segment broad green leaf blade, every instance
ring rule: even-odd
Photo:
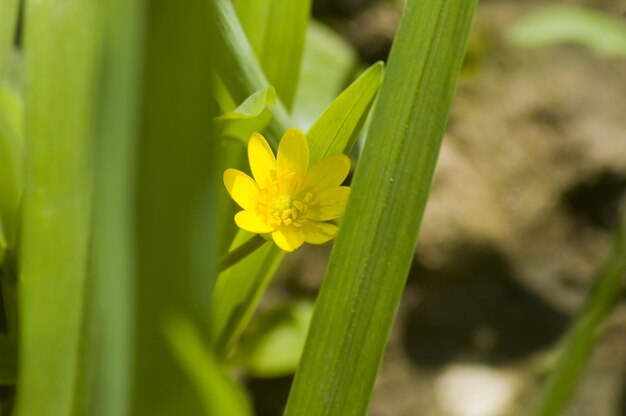
[[[288,110],[292,108],[299,77],[306,32],[311,6],[311,0],[236,0],[235,6],[242,25],[270,84],[274,86],[282,102]]]
[[[312,303],[304,301],[285,304],[256,316],[245,333],[235,353],[234,361],[248,374],[258,377],[277,377],[291,374],[295,372],[301,356],[313,309]]]
[[[573,324],[556,368],[546,384],[544,393],[536,414],[548,416],[560,414],[587,363],[590,354],[597,341],[602,324],[618,303],[625,287],[626,271],[626,210],[623,210],[621,221],[615,235],[612,251],[603,265],[582,309]]]
[[[626,57],[626,25],[622,19],[615,17],[586,8],[574,6],[553,6],[544,8],[519,20],[509,29],[508,38],[515,45],[526,47],[532,47],[549,46],[564,43],[577,43],[585,46],[602,56]]]
[[[83,299],[89,241],[92,174],[91,141],[93,122],[94,93],[96,88],[98,59],[100,55],[98,0],[68,0],[62,3],[34,1],[26,2],[25,50],[27,71],[26,112],[26,181],[23,199],[19,285],[20,328],[19,351],[19,379],[16,415],[70,415],[75,404],[76,397],[80,336],[84,306]]]
[[[236,139],[240,140],[243,144],[247,144],[249,136],[254,132],[263,131],[271,121],[272,115],[270,109],[276,102],[276,94],[274,88],[270,86],[259,90],[249,97],[234,110],[216,118],[218,131],[220,136]]]
[[[303,357],[291,391],[286,410],[286,415],[365,415],[383,352],[413,256],[419,226],[426,202],[458,75],[464,54],[467,38],[477,0],[408,0],[390,56],[387,71],[373,115],[362,155],[354,176],[351,194],[316,305]]]
[[[87,305],[84,348],[86,352],[81,367],[82,387],[77,406],[84,415],[129,415],[130,408],[134,321],[134,282],[135,276],[134,251],[135,227],[133,215],[135,187],[135,167],[139,110],[141,42],[143,29],[143,2],[139,0],[108,0],[103,8],[104,26],[103,38],[104,60],[101,65],[99,110],[96,123],[95,144],[95,172],[93,222],[93,238],[91,248],[91,263],[92,277],[87,284],[85,298]]]
[[[252,48],[236,15],[232,2],[228,0],[210,0],[210,5],[216,16],[219,30],[215,45],[220,57],[215,63],[217,71],[235,102],[242,102],[253,93],[270,85]],[[278,97],[272,112],[273,118],[268,128],[269,135],[268,140],[276,151],[279,139],[284,131],[286,126],[291,127],[289,114]]]
[[[324,110],[342,90],[354,76],[358,63],[358,58],[356,52],[343,38],[321,23],[311,19],[307,31],[299,83],[292,113],[297,126],[304,130],[308,129]]]
[[[219,363],[215,358],[210,348],[204,341],[198,329],[184,317],[173,314],[166,319],[164,328],[165,334],[176,359],[192,381],[194,386],[202,400],[205,414],[209,416],[215,415],[242,416],[252,415],[251,406],[244,393],[222,370]]]
[[[5,64],[12,47],[15,29],[18,16],[18,12],[19,0],[0,0],[0,81],[2,80],[5,70]]]
[[[215,342],[218,356],[224,357],[231,349],[252,316],[262,295],[285,253],[272,243],[266,243],[263,247],[236,265],[221,274],[215,286],[212,307],[212,336]],[[363,74],[338,97],[333,101],[307,134],[310,147],[310,165],[332,154],[349,153],[368,114],[369,109],[375,97],[382,80],[383,65],[379,63],[374,65]],[[231,246],[231,251],[250,238],[248,233],[239,231]],[[283,126],[285,131],[289,126]]]
[[[136,239],[133,249],[136,254],[135,312],[136,316],[133,393],[133,415],[194,415],[202,413],[202,401],[184,370],[173,355],[165,335],[164,322],[171,313],[183,315],[202,331],[207,331],[209,304],[217,263],[217,233],[215,198],[219,187],[215,150],[218,140],[212,134],[213,118],[216,114],[212,88],[213,59],[220,60],[214,55],[211,29],[215,22],[205,2],[157,0],[149,2],[146,20],[145,51],[136,191],[135,225]]]

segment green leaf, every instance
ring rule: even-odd
[[[26,3],[24,49],[27,69],[26,112],[26,158],[19,264],[20,337],[19,342],[19,383],[17,390],[16,415],[70,415],[75,404],[81,327],[83,323],[83,297],[86,278],[89,241],[92,175],[92,130],[94,118],[94,94],[98,80],[97,73],[100,51],[98,1],[68,0],[62,3],[31,1]]]
[[[164,329],[167,340],[176,358],[189,377],[202,400],[204,408],[204,415],[217,415],[240,416],[252,415],[251,406],[242,390],[223,373],[209,346],[203,340],[200,332],[188,319],[172,313],[166,320]]]
[[[78,413],[93,415],[124,415],[130,413],[134,319],[134,281],[136,268],[134,255],[135,225],[134,217],[135,169],[139,114],[141,40],[143,33],[143,9],[141,0],[107,0],[104,7],[103,57],[99,81],[101,86],[95,136],[95,166],[93,228],[90,263],[92,274],[85,291],[86,313],[84,352],[81,368],[81,391],[77,401]]]
[[[23,171],[23,151],[24,119],[23,98],[18,90],[19,86],[13,86],[11,81],[5,78],[5,82],[0,84],[0,219],[2,223],[7,244],[14,251],[18,226],[18,210],[22,194],[24,178]],[[13,56],[14,64],[18,64],[17,56]]]
[[[308,27],[300,76],[300,80],[292,113],[297,126],[308,129],[311,125],[349,82],[354,75],[358,60],[355,50],[340,36],[324,25],[312,19]]]
[[[228,0],[211,0],[209,4],[217,17],[218,29],[218,34],[215,45],[220,58],[215,63],[218,74],[235,102],[242,102],[248,97],[258,91],[270,85],[236,15],[232,2]],[[291,126],[290,116],[279,97],[272,111],[273,117],[268,128],[268,140],[275,151],[279,142],[278,141],[285,129],[284,126]]]
[[[542,399],[536,414],[545,416],[560,414],[586,365],[589,357],[598,339],[602,324],[613,310],[618,303],[625,287],[626,265],[626,210],[623,210],[621,221],[615,235],[613,246],[611,252],[599,272],[596,280],[588,295],[584,305],[571,327],[557,366],[546,384]]]
[[[316,305],[303,356],[288,400],[286,415],[365,415],[378,369],[411,263],[419,229],[463,56],[477,0],[408,0],[388,62],[388,68],[372,118],[363,151],[353,179],[351,194]]]
[[[377,62],[370,67],[335,99],[308,131],[307,135],[310,147],[310,164],[314,164],[323,159],[334,154],[344,153],[349,154],[356,141],[383,80],[384,66],[383,62]]]
[[[217,127],[220,135],[226,137],[237,139],[246,144],[249,137],[253,132],[263,131],[271,121],[272,115],[270,109],[276,102],[276,94],[274,88],[270,86],[262,89],[256,92],[245,100],[241,105],[234,110],[217,118]]]
[[[270,84],[275,87],[279,97],[289,111],[292,108],[299,76],[305,40],[305,35],[311,7],[311,0],[236,0],[235,7],[245,32]]]
[[[551,6],[539,10],[519,20],[509,29],[508,38],[513,44],[524,47],[533,47],[550,46],[565,43],[577,43],[585,46],[599,55],[610,57],[626,57],[626,25],[622,19],[618,18],[586,8],[574,6]]]
[[[212,305],[212,337],[215,342],[218,356],[223,357],[231,350],[243,330],[250,320],[261,296],[265,291],[270,280],[284,255],[283,251],[273,244],[268,243],[233,267],[222,273],[216,283]],[[310,163],[312,164],[332,154],[349,153],[368,114],[369,109],[375,97],[382,80],[383,66],[380,62],[370,68],[333,101],[307,134],[310,147]],[[231,245],[231,251],[251,238],[247,232],[240,231]],[[284,125],[284,131],[289,127]]]
[[[19,0],[0,0],[0,81],[2,80],[5,70],[5,64],[12,47],[15,29],[17,23]]]
[[[215,54],[212,30],[215,20],[205,2],[155,0],[150,2],[147,10],[143,70],[143,92],[140,104],[142,110],[139,137],[136,186],[135,227],[136,236],[133,246],[136,257],[136,280],[133,284],[136,322],[134,329],[133,406],[131,413],[143,415],[196,415],[202,412],[203,404],[192,382],[174,355],[164,335],[163,324],[172,313],[184,316],[206,337],[212,288],[217,266],[217,208],[215,202],[218,190],[217,147],[219,143],[212,130],[213,118],[217,115],[212,86],[213,63],[221,58]]]
[[[276,377],[288,375],[295,372],[300,359],[313,309],[312,303],[303,301],[296,303],[286,304],[258,315],[252,322],[249,329],[245,333],[235,354],[234,361],[242,367],[247,373],[257,377]]]

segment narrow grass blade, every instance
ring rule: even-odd
[[[1,81],[5,71],[5,64],[12,47],[15,29],[18,16],[18,12],[19,0],[0,0],[0,79]]]
[[[365,415],[383,352],[413,256],[419,228],[465,49],[466,42],[477,0],[408,0],[391,53],[385,78],[369,129],[365,146],[353,180],[352,191],[316,305],[303,357],[290,394],[286,415]]]
[[[98,1],[67,0],[63,2],[28,1],[26,7],[25,48],[27,72],[26,111],[26,182],[23,200],[19,284],[20,320],[18,397],[16,415],[71,415],[76,396],[80,333],[84,308],[83,297],[87,270],[87,259],[90,223],[92,172],[91,147],[94,95],[97,78],[98,59],[100,55]]]
[[[214,147],[219,142],[212,137],[212,122],[216,112],[211,84],[213,67],[212,62],[221,58],[214,55],[211,29],[215,21],[206,2],[156,0],[150,2],[146,19],[146,30],[141,123],[138,157],[135,225],[136,239],[134,250],[137,256],[135,295],[136,313],[133,392],[133,413],[141,415],[196,415],[202,412],[202,402],[187,374],[173,355],[165,334],[167,318],[172,312],[182,316],[198,327],[203,337],[207,337],[209,304],[217,263],[217,209],[214,203],[218,190],[217,155]]]
[[[134,321],[134,281],[135,277],[134,252],[134,219],[135,167],[139,108],[141,48],[143,27],[143,2],[139,0],[108,0],[103,10],[104,14],[103,60],[100,80],[99,107],[95,137],[95,182],[93,218],[93,237],[91,249],[91,265],[92,275],[85,292],[86,310],[85,339],[78,408],[86,415],[128,415],[130,408]]]
[[[225,356],[230,350],[249,322],[261,296],[265,291],[270,280],[283,257],[284,252],[272,244],[266,243],[263,247],[220,275],[215,288],[212,309],[212,336],[215,342],[218,356]],[[367,116],[370,107],[375,97],[382,80],[383,65],[379,63],[374,65],[337,97],[307,133],[310,147],[310,163],[312,164],[332,154],[349,153]],[[239,231],[230,248],[234,249],[249,239],[249,233]],[[289,126],[281,126],[285,131]]]
[[[547,382],[543,397],[536,414],[541,415],[555,415],[560,414],[578,381],[599,336],[601,324],[614,308],[624,290],[626,274],[626,211],[624,209],[619,227],[616,233],[611,253],[600,271],[596,281],[588,295],[585,305],[573,324],[556,368]]]
[[[254,51],[257,56],[270,84],[274,86],[281,100],[289,111],[292,107],[298,82],[306,32],[311,6],[311,0],[237,0],[235,4],[238,16]]]

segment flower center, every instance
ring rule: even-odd
[[[257,206],[257,212],[265,217],[265,222],[273,227],[278,227],[283,224],[288,226],[292,225],[298,227],[307,222],[309,218],[309,207],[314,201],[314,196],[311,192],[307,192],[302,198],[296,198],[291,195],[277,195],[273,192],[269,191],[262,191],[262,197]]]
[[[276,198],[275,205],[275,211],[282,212],[287,210],[291,208],[291,203],[292,203],[290,195],[284,195]]]

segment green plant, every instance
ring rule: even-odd
[[[7,330],[0,335],[0,383],[16,387],[15,415],[129,414],[186,414],[250,415],[249,401],[228,370],[239,365],[250,371],[283,373],[295,370],[300,351],[279,362],[272,359],[277,348],[301,348],[312,309],[298,302],[267,317],[241,337],[285,252],[275,245],[237,230],[221,175],[226,168],[243,168],[244,145],[253,132],[262,130],[275,153],[280,137],[299,120],[314,120],[307,132],[310,166],[327,158],[341,165],[328,188],[339,189],[341,210],[318,217],[322,222],[339,218],[348,192],[338,183],[348,172],[349,155],[374,107],[353,181],[353,190],[341,225],[321,222],[327,241],[339,231],[286,414],[364,414],[412,256],[476,3],[472,0],[408,0],[383,82],[384,64],[374,63],[341,93],[336,81],[316,97],[315,105],[298,106],[299,100],[313,95],[311,85],[298,86],[302,60],[312,66],[321,49],[305,48],[310,1],[197,1],[86,0],[25,1],[24,47],[12,47],[11,40],[18,16],[16,1],[1,0],[0,5],[0,224],[2,315]],[[328,70],[336,79],[348,78],[355,68],[352,56]],[[310,31],[309,45],[334,37],[315,28]],[[322,242],[318,232],[308,230],[307,241]],[[298,245],[279,240],[283,248],[296,249]],[[400,223],[405,228],[402,238],[395,238]],[[365,341],[367,329],[376,339]],[[306,113],[324,107],[322,114]],[[293,212],[282,221],[296,219]]]

